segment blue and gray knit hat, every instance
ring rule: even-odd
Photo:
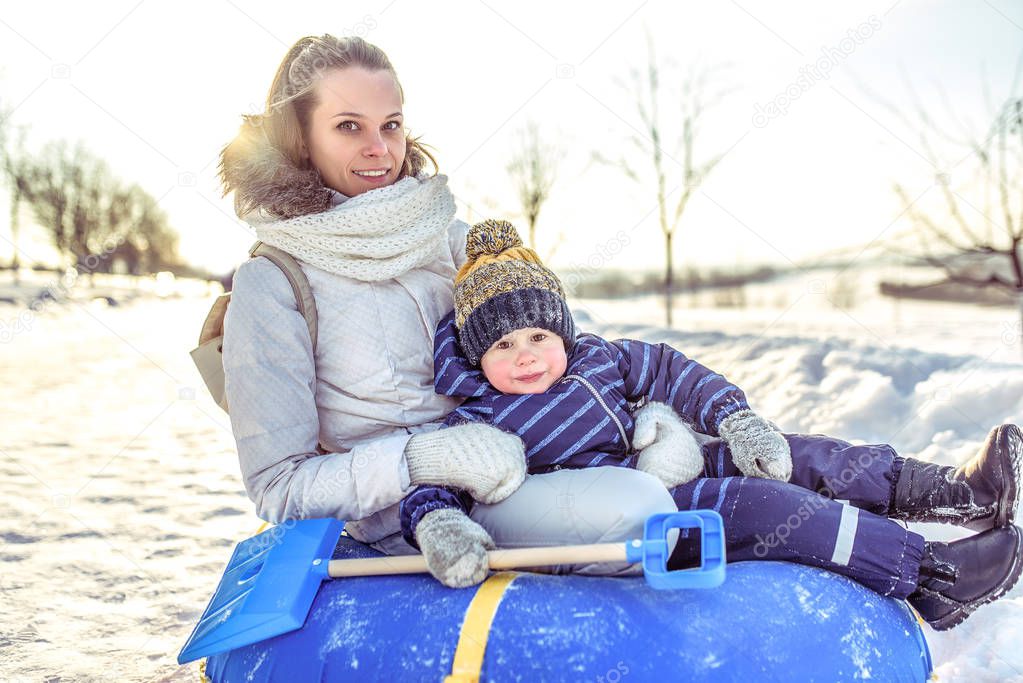
[[[521,238],[512,224],[502,220],[487,220],[472,226],[468,232],[466,248],[467,262],[455,277],[455,323],[463,350],[471,363],[476,366],[493,343],[514,330],[530,327],[546,329],[560,336],[569,352],[575,342],[575,328],[561,282],[553,272],[545,267],[536,253],[523,245]]]

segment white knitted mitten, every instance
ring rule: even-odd
[[[444,585],[455,588],[467,587],[482,582],[488,574],[488,560],[486,551],[495,547],[492,539],[483,528],[458,509],[442,508],[426,513],[416,527],[416,539],[432,575]]]
[[[784,437],[773,424],[749,410],[742,410],[727,417],[720,423],[718,431],[729,447],[733,461],[740,471],[747,476],[773,479],[788,482],[792,473],[792,462],[790,448]]]
[[[523,482],[526,474],[526,465],[523,441],[519,437],[486,424],[470,423],[414,435],[404,448],[412,485],[430,484],[449,486],[467,491],[475,500],[488,504],[497,503],[511,495]]]
[[[697,478],[704,469],[702,449],[693,435],[672,407],[663,403],[651,402],[636,412],[633,445],[640,453],[636,468],[659,478],[669,490]]]

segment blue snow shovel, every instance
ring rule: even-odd
[[[330,560],[345,523],[331,518],[291,521],[269,529],[237,545],[214,594],[177,659],[180,664],[247,645],[301,628],[322,581],[329,578],[422,573],[429,571],[422,555]],[[620,543],[492,550],[488,552],[489,568],[494,569],[621,561],[641,563],[646,582],[655,589],[706,588],[719,586],[725,579],[725,540],[721,515],[709,509],[656,514],[645,521],[644,538]],[[698,528],[701,532],[701,564],[699,568],[669,571],[666,565],[670,550],[667,539],[670,531],[679,528]]]

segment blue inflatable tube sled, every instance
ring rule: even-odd
[[[244,645],[209,655],[203,671],[212,682],[415,681],[462,683],[469,681],[596,681],[600,683],[690,681],[928,681],[933,666],[917,615],[903,602],[881,596],[841,576],[822,570],[784,562],[729,563],[723,584],[707,589],[656,590],[640,577],[614,578],[510,572],[493,573],[481,586],[449,590],[427,575],[373,576],[324,580],[310,588],[311,605],[288,632]],[[248,578],[231,578],[232,566],[244,545],[275,531],[271,529],[239,545],[203,620],[223,623],[243,598],[218,599],[226,584],[243,585]],[[379,557],[380,553],[344,535],[323,556],[338,559]],[[201,621],[178,661],[201,657],[194,641],[211,627]],[[272,569],[263,566],[261,573],[272,577]]]

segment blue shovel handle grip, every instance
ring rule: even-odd
[[[717,512],[710,510],[691,510],[656,514],[646,520],[644,528],[644,539],[627,542],[627,559],[631,562],[641,562],[646,580],[650,586],[656,589],[709,588],[721,585],[725,578],[725,565],[726,561],[724,527],[722,518]],[[671,571],[667,570],[667,561],[673,548],[669,545],[668,536],[672,529],[697,528],[701,533],[701,562],[698,568]]]

